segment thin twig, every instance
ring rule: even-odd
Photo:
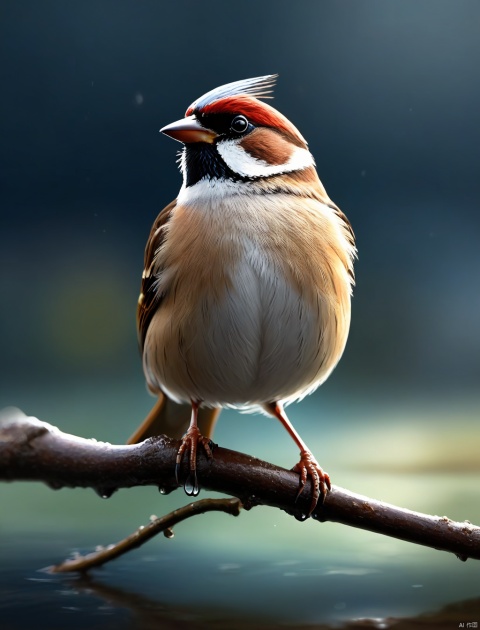
[[[98,567],[142,545],[162,531],[168,539],[173,537],[173,527],[180,522],[197,515],[213,511],[224,512],[236,516],[240,515],[241,503],[238,499],[203,499],[184,506],[160,518],[153,517],[148,525],[140,527],[130,535],[117,543],[104,547],[97,548],[95,552],[84,555],[77,554],[72,558],[44,570],[50,573],[84,572],[95,567]]]
[[[53,488],[70,487],[92,487],[100,496],[107,497],[120,488],[142,485],[157,485],[164,494],[178,488],[174,473],[179,442],[164,436],[149,439],[142,443],[129,446],[118,446],[86,439],[64,433],[51,425],[26,416],[17,410],[8,410],[0,418],[0,481],[43,481]],[[480,559],[480,528],[468,522],[455,522],[447,518],[415,512],[358,495],[333,485],[324,503],[316,507],[311,516],[318,521],[333,521],[456,554],[462,560],[469,558]],[[238,452],[216,447],[210,460],[200,450],[197,462],[197,472],[201,487],[239,498],[246,509],[255,505],[266,505],[282,509],[303,521],[308,511],[311,493],[311,484],[308,480],[300,499],[296,502],[299,480],[298,474]],[[185,479],[188,474],[188,463],[184,462],[179,479]]]

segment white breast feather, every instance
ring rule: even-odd
[[[331,297],[319,295],[315,305],[305,300],[285,276],[278,262],[262,243],[271,238],[268,215],[283,213],[287,218],[293,210],[289,205],[297,202],[285,194],[285,205],[278,207],[278,198],[273,202],[270,196],[251,196],[247,211],[243,200],[238,197],[239,188],[237,183],[202,180],[192,187],[182,188],[177,201],[184,207],[204,214],[209,227],[218,237],[230,239],[240,255],[233,268],[226,271],[231,285],[221,303],[204,301],[204,305],[194,305],[191,316],[192,330],[201,330],[202,334],[188,338],[188,329],[182,332],[188,339],[189,356],[199,362],[194,383],[189,381],[188,367],[179,375],[170,374],[168,389],[159,374],[168,375],[169,369],[163,358],[162,349],[150,333],[144,358],[152,379],[157,368],[158,384],[178,400],[202,399],[206,405],[250,407],[274,400],[282,400],[287,403],[297,400],[313,390],[327,378],[341,356],[348,332],[350,313],[349,302],[350,280],[343,264],[335,259],[334,266],[342,279],[343,295],[338,298],[341,308],[333,305]],[[353,257],[354,251],[347,239],[338,217],[332,209],[312,200],[306,200],[306,212],[318,212],[328,236]],[[162,334],[176,335],[174,316]],[[166,272],[159,281],[164,286],[170,282],[170,273]]]

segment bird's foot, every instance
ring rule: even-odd
[[[183,437],[180,447],[177,453],[175,471],[176,482],[179,483],[179,476],[180,468],[185,452],[189,451],[189,473],[184,484],[185,493],[190,496],[197,496],[199,493],[199,487],[196,470],[196,466],[197,450],[199,445],[203,446],[207,456],[209,459],[213,457],[212,452],[212,444],[211,440],[203,436],[200,432],[197,426],[191,426]]]
[[[320,500],[322,504],[331,487],[330,476],[322,469],[312,454],[309,450],[302,450],[300,453],[300,461],[296,464],[292,470],[300,474],[299,487],[296,499],[297,501],[304,489],[308,477],[310,476],[312,483],[312,497],[308,516],[310,516]]]

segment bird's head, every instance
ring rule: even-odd
[[[162,128],[161,132],[185,144],[181,160],[185,186],[189,187],[204,179],[210,180],[251,181],[303,170],[315,165],[304,138],[292,123],[278,111],[260,99],[268,97],[275,82],[277,75],[267,75],[226,84],[208,92],[192,103],[188,108],[184,118]]]

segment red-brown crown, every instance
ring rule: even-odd
[[[242,114],[254,125],[275,128],[294,138],[299,144],[308,145],[297,129],[286,117],[273,107],[259,100],[259,98],[268,98],[277,75],[267,75],[267,76],[239,81],[215,88],[192,103],[186,111],[186,116],[197,114]]]

